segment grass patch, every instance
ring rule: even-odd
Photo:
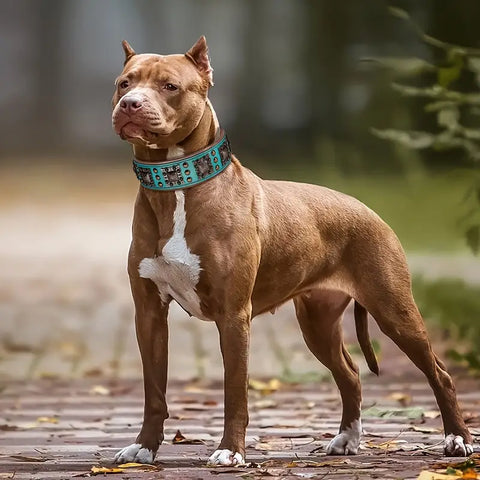
[[[475,371],[480,372],[480,286],[470,285],[459,279],[440,279],[432,281],[419,277],[413,277],[413,289],[416,302],[426,321],[442,329],[447,333],[446,338],[448,339],[450,348],[447,352],[450,358],[467,366]]]

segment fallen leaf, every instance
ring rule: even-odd
[[[0,425],[0,431],[15,431],[20,429],[18,427],[13,425],[3,424],[4,425]]]
[[[195,445],[202,444],[203,446],[204,442],[202,440],[196,439],[188,439],[182,435],[181,431],[179,429],[172,440],[172,444],[180,444]]]
[[[272,445],[268,442],[258,442],[254,445],[254,449],[256,450],[263,451],[269,451],[274,450],[274,446]]]
[[[265,398],[257,401],[253,403],[253,407],[260,409],[276,408],[277,404],[276,402],[270,399]]]
[[[430,471],[422,471],[418,477],[417,476],[417,480],[457,480],[462,477],[457,476],[459,475],[454,475],[442,474]]]
[[[59,421],[57,417],[53,417],[41,416],[42,417],[38,417],[36,420],[37,423],[48,423],[57,424]]]
[[[111,474],[122,473],[125,471],[121,468],[115,467],[111,468],[105,467],[98,467],[92,466],[91,471],[94,475],[99,474]]]
[[[447,474],[456,473],[461,474],[461,472],[470,472],[470,471],[475,469],[476,465],[476,461],[472,458],[468,458],[462,462],[453,463],[449,462],[446,466],[446,472]]]
[[[172,438],[172,443],[175,444],[179,443],[183,443],[186,439],[182,434],[180,430],[177,430],[177,431],[173,439]]]
[[[378,417],[382,418],[403,417],[410,419],[415,419],[420,418],[424,415],[424,411],[421,407],[395,408],[382,407],[376,406],[372,406],[362,411],[362,417]]]
[[[429,427],[419,427],[415,425],[411,427],[407,430],[423,433],[437,433],[441,432],[441,429],[437,428]]]
[[[398,402],[402,407],[406,407],[411,404],[412,399],[411,395],[407,393],[398,392],[394,392],[387,397],[388,398]]]
[[[58,347],[61,352],[63,356],[69,359],[75,359],[81,357],[84,353],[85,347],[79,343],[74,342],[70,341],[63,341],[58,344]]]
[[[110,394],[110,390],[107,388],[101,385],[95,385],[95,386],[91,388],[89,393],[93,395],[99,395],[106,396]]]
[[[365,447],[379,449],[387,451],[393,451],[398,450],[403,447],[403,445],[409,443],[405,440],[393,439],[395,440],[392,440],[380,443],[376,443],[371,441],[365,442]]]
[[[2,346],[5,351],[9,353],[35,353],[39,351],[38,347],[33,346],[29,344],[18,343],[10,338],[7,337],[2,340]]]
[[[428,410],[430,411],[425,411],[423,416],[426,418],[431,419],[435,419],[440,417],[440,412],[437,410]]]
[[[249,379],[249,388],[252,390],[257,391],[265,395],[270,394],[278,390],[281,386],[281,382],[277,379],[273,378],[267,382],[264,382],[259,380]]]
[[[118,468],[129,469],[137,469],[141,471],[151,471],[153,470],[158,471],[162,469],[161,467],[154,465],[148,464],[144,464],[138,463],[131,462],[127,463],[118,465]]]
[[[433,465],[430,467],[436,470],[440,473],[453,474],[461,475],[463,471],[466,471],[471,469],[475,469],[476,465],[476,459],[478,454],[474,454],[473,456],[461,462],[454,463],[450,462],[440,462]]]

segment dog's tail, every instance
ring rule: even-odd
[[[368,314],[366,309],[356,301],[354,303],[354,314],[357,337],[360,346],[370,370],[377,375],[379,375],[379,369],[376,357],[369,337],[368,328],[368,320],[367,316]]]

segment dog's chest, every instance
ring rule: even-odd
[[[199,256],[191,252],[187,244],[185,236],[186,221],[185,198],[183,191],[179,190],[175,192],[176,198],[176,205],[173,217],[173,233],[164,246],[160,255],[153,258],[145,258],[140,262],[139,271],[141,277],[151,279],[157,286],[162,300],[166,301],[170,295],[175,301],[190,314],[198,318],[207,320],[202,313],[200,306],[200,300],[196,291],[201,269]]]

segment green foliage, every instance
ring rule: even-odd
[[[424,78],[425,74],[429,74],[429,84],[425,86],[418,86],[402,83],[392,83],[392,89],[405,97],[424,100],[424,109],[427,114],[436,114],[437,131],[407,131],[400,129],[372,129],[372,133],[379,138],[395,142],[405,147],[417,150],[429,149],[439,151],[458,149],[464,152],[471,162],[475,173],[473,178],[474,190],[479,191],[480,153],[480,130],[478,120],[480,113],[480,94],[478,87],[480,80],[480,50],[444,42],[427,34],[413,21],[408,13],[394,6],[390,10],[391,14],[405,21],[424,42],[437,50],[442,58],[439,65],[435,65],[418,58],[376,59],[379,63],[400,75],[412,77],[413,79]],[[462,219],[462,225],[468,246],[476,254],[480,252],[480,196],[478,192],[474,200],[475,204]],[[470,88],[474,91],[462,91],[458,87],[459,80],[467,76],[475,78],[475,86]]]
[[[448,352],[449,358],[468,366],[473,370],[480,372],[480,287],[470,285],[459,279],[441,279],[432,281],[426,280],[422,277],[414,277],[413,282],[413,288],[416,301],[426,321],[435,323],[447,332],[452,341],[452,345]],[[461,342],[462,348],[457,348],[457,341]]]

